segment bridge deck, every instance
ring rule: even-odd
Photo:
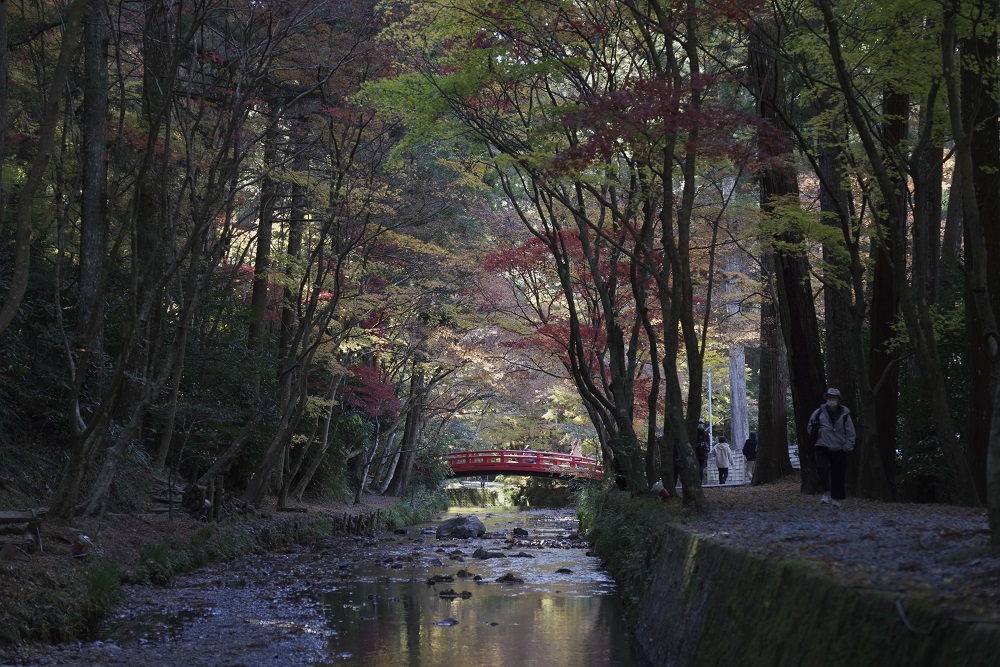
[[[451,467],[453,477],[498,474],[508,474],[589,479],[600,481],[603,477],[603,468],[596,459],[560,453],[525,450],[479,450],[475,451],[453,452],[446,457]]]

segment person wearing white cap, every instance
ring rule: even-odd
[[[846,453],[853,450],[856,439],[856,433],[850,410],[841,404],[841,392],[837,389],[832,387],[827,389],[824,397],[825,403],[815,410],[809,419],[808,428],[815,453],[816,467],[822,493],[821,503],[839,507],[841,501],[846,498],[845,480],[846,476]]]

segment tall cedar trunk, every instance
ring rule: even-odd
[[[852,367],[853,356],[848,349],[859,342],[853,335],[851,308],[852,304],[850,266],[844,260],[848,251],[840,237],[837,241],[823,244],[823,288],[825,359],[826,376],[829,385],[840,389],[847,405],[851,407],[856,416],[862,404],[857,400],[859,377],[858,369]],[[848,212],[848,194],[843,187],[844,171],[840,163],[846,138],[840,120],[831,108],[833,101],[829,95],[818,102],[819,112],[832,115],[833,119],[820,139],[819,149],[820,203],[823,224],[839,230],[851,228],[851,219]],[[848,488],[852,493],[856,492],[860,456],[850,456],[848,460]]]
[[[250,307],[250,321],[248,335],[248,349],[258,352],[262,350],[265,330],[268,290],[270,279],[273,220],[277,197],[277,184],[270,172],[277,160],[277,143],[276,130],[272,124],[264,136],[263,167],[267,172],[261,181],[261,185],[253,280]],[[253,381],[259,390],[260,381],[259,373],[255,373]]]
[[[109,31],[105,15],[100,3],[89,4],[84,20],[84,75],[81,82],[84,91],[82,128],[83,144],[80,227],[79,289],[77,303],[77,329],[81,348],[89,348],[92,354],[99,353],[103,345],[103,328],[100,323],[103,317],[102,277],[105,269],[108,227],[107,212],[108,110],[108,66],[106,52],[109,39]]]
[[[895,463],[895,449],[886,458],[884,444],[878,440],[879,424],[885,420],[894,425],[896,416],[876,407],[869,364],[864,347],[867,304],[866,268],[860,256],[859,242],[850,214],[849,194],[843,186],[845,177],[840,148],[846,135],[843,116],[838,114],[831,125],[829,140],[821,150],[821,204],[829,224],[835,225],[842,231],[841,240],[824,246],[828,274],[824,286],[827,328],[827,369],[829,384],[841,389],[852,410],[858,436],[854,455],[848,457],[848,489],[850,493],[864,497],[892,500],[895,495],[891,479]],[[891,153],[899,149],[905,136],[908,108],[906,97],[886,94],[886,125],[883,132]],[[885,222],[887,213],[880,217]]]
[[[944,454],[956,498],[962,504],[978,505],[978,499],[968,462],[955,435],[944,370],[927,296],[926,228],[915,220],[912,243],[913,250],[908,283],[905,266],[896,265],[896,279],[900,287],[901,311],[920,371],[922,384],[928,399],[934,432]],[[896,188],[891,175],[892,170],[884,160],[852,84],[840,46],[839,21],[835,16],[829,0],[819,0],[829,38],[828,43],[847,109],[864,148],[883,199],[889,207],[896,207]],[[955,144],[957,167],[963,171],[963,199],[973,239],[982,234],[972,184],[973,167],[968,147],[969,138],[962,125],[953,49],[955,19],[951,5],[945,5],[941,42],[943,81],[948,93],[948,113]],[[985,284],[985,256],[981,242],[969,245],[969,278],[977,295],[973,305],[979,310],[991,338],[996,342],[996,327]],[[926,123],[931,123],[934,108],[928,107]],[[901,245],[904,241],[901,228],[896,238]],[[890,209],[891,215],[898,216],[902,213]],[[929,105],[935,98],[928,96]]]
[[[883,461],[891,476],[895,468],[895,454],[897,446],[898,387],[899,369],[890,346],[896,334],[896,327],[899,320],[899,305],[898,288],[894,273],[894,264],[905,260],[892,234],[884,234],[881,242],[872,248],[873,270],[870,323],[869,362],[869,375],[876,405],[881,416],[877,422],[877,436]]]
[[[962,65],[962,114],[972,136],[971,144],[972,160],[978,167],[974,172],[974,187],[980,220],[986,247],[987,269],[986,280],[994,312],[1000,312],[1000,243],[1000,136],[998,132],[997,116],[1000,110],[996,97],[998,91],[996,81],[998,50],[996,31],[975,33],[979,39],[964,39],[959,42]],[[967,328],[967,423],[962,436],[974,475],[977,492],[983,501],[987,498],[986,477],[990,422],[993,414],[992,395],[997,378],[991,376],[988,351],[984,341],[982,324],[975,309],[966,308]],[[982,5],[988,16],[997,17],[998,0],[986,0]],[[966,296],[966,303],[973,303],[972,294]],[[966,236],[966,244],[976,241]]]
[[[167,176],[169,149],[164,138],[163,150],[150,154],[148,168],[141,177],[133,221],[134,231],[132,254],[132,283],[128,316],[135,321],[140,333],[136,342],[128,352],[126,377],[115,408],[117,420],[129,421],[134,410],[139,406],[143,383],[148,376],[153,363],[147,342],[157,339],[162,315],[161,308],[163,289],[160,279],[163,273],[166,249],[168,245],[164,187]],[[172,37],[166,5],[162,0],[144,0],[146,18],[143,33],[143,111],[149,145],[157,145],[161,136],[168,137],[167,81],[173,77],[168,70],[171,59]]]
[[[957,498],[962,504],[977,504],[977,497],[968,463],[955,436],[942,363],[939,354],[934,326],[926,296],[927,270],[921,225],[914,225],[913,252],[909,283],[905,265],[895,264],[896,281],[900,288],[901,311],[920,371],[923,387],[929,400],[930,412],[935,434],[942,448]],[[902,219],[903,212],[898,210],[898,188],[892,176],[893,168],[885,158],[854,86],[841,48],[840,19],[835,13],[830,0],[819,0],[818,5],[822,13],[828,37],[826,41],[843,98],[845,109],[853,124],[870,165],[881,196],[892,218]],[[949,105],[949,113],[956,146],[956,156],[964,175],[971,179],[971,167],[968,152],[962,153],[968,139],[963,133],[959,116],[959,97],[953,76],[942,77],[953,103]],[[970,278],[981,282],[983,258],[981,247],[973,243]],[[955,19],[947,13],[942,24],[942,43],[950,45]],[[953,54],[948,46],[942,49],[943,72],[954,72]],[[990,331],[995,328],[991,310],[984,298],[975,304],[990,321]],[[963,200],[973,202],[975,197],[967,182],[963,190]],[[896,242],[903,246],[905,230],[900,225],[896,232]],[[977,214],[974,220],[967,221],[980,233]],[[929,107],[927,123],[933,116],[933,109]],[[928,96],[928,104],[935,99]],[[983,284],[982,295],[987,295]]]
[[[8,23],[8,0],[0,0],[0,128],[7,128],[9,123],[9,96]],[[0,236],[4,235],[5,226],[7,221],[7,214],[8,192],[4,184],[0,178]],[[0,161],[5,161],[6,151],[5,132],[0,132]]]
[[[731,421],[731,429],[730,438],[734,453],[739,453],[749,434],[749,428],[747,412],[746,362],[745,349],[742,345],[733,345],[729,353],[729,362],[728,366],[730,387]]]
[[[778,314],[787,353],[796,437],[799,446],[802,493],[813,493],[819,490],[812,447],[807,434],[807,419],[823,394],[825,383],[818,327],[808,265],[803,246],[804,239],[799,231],[788,230],[777,233],[773,240],[778,243],[774,255]],[[750,59],[751,78],[758,86],[758,114],[764,122],[767,134],[759,142],[760,153],[770,158],[758,175],[761,208],[765,215],[774,212],[776,203],[785,200],[790,205],[798,201],[798,189],[790,138],[782,128],[781,119],[787,104],[779,60],[774,53],[774,47],[779,41],[776,27],[756,24],[751,36]]]
[[[742,255],[729,255],[725,272],[727,277],[723,283],[725,307],[729,320],[735,322],[737,330],[731,332],[728,365],[729,384],[730,388],[731,423],[730,440],[734,453],[739,454],[743,445],[749,434],[749,426],[747,413],[746,358],[745,348],[740,340],[741,333],[739,329],[743,324],[739,314],[740,310],[739,295],[736,290],[733,277],[746,271]]]
[[[289,284],[294,284],[296,267],[302,250],[303,231],[306,217],[306,186],[296,181],[292,186],[291,195],[291,212],[288,222],[288,238],[286,250],[286,275]],[[299,317],[299,300],[303,293],[302,291],[297,292],[286,286],[283,291],[282,310],[278,352],[280,359],[290,353],[289,346],[295,332],[296,323]],[[302,151],[294,164],[297,171],[307,168],[306,153]],[[299,284],[307,284],[308,276],[302,276]]]
[[[773,285],[773,258],[770,250],[765,250],[761,258],[763,283],[765,297],[761,304],[760,341],[760,361],[758,433],[758,454],[752,484],[762,484],[775,481],[793,472],[789,454],[787,414],[787,386],[783,364],[786,357],[779,325]]]

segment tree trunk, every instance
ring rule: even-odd
[[[895,427],[895,414],[888,410],[895,405],[895,399],[884,408],[875,409],[875,396],[864,346],[867,306],[866,268],[860,254],[859,238],[851,215],[850,194],[844,189],[845,176],[840,147],[846,139],[844,117],[837,111],[829,129],[829,138],[821,150],[821,207],[828,223],[842,232],[838,240],[824,244],[825,271],[824,288],[827,329],[827,374],[829,385],[840,388],[853,413],[857,435],[855,453],[847,458],[848,492],[862,497],[892,500],[895,496],[891,479],[895,464],[895,447],[886,457],[884,444],[878,439],[880,424],[884,421]],[[909,109],[907,97],[885,93],[884,141],[890,146],[886,152],[901,151],[906,132]],[[878,220],[890,230],[901,222],[890,217],[888,210],[883,206]],[[873,244],[880,250],[883,246],[879,239],[893,236],[882,232]],[[897,197],[903,197],[902,181],[898,180]],[[824,98],[824,111],[832,112],[830,101]]]
[[[927,278],[925,229],[919,224],[914,224],[913,260],[910,283],[906,282],[905,267],[897,266],[897,283],[901,285],[900,298],[901,310],[920,369],[921,378],[930,403],[932,424],[950,472],[955,496],[961,504],[976,505],[978,501],[971,470],[956,438],[949,405],[944,374],[929,306],[926,300]],[[992,341],[995,350],[997,333],[985,281],[985,257],[973,184],[973,167],[968,147],[969,138],[963,131],[952,46],[955,20],[950,6],[946,6],[942,35],[943,78],[950,102],[948,110],[956,149],[956,162],[963,175],[963,205],[967,216],[966,223],[977,242],[966,247],[970,257],[967,267],[977,297],[973,302],[984,322],[984,330]],[[883,197],[889,205],[896,206],[893,182],[864,118],[863,113],[854,95],[840,49],[838,23],[834,16],[829,0],[819,0],[830,38],[829,42],[840,83],[845,93],[846,105],[864,146]],[[994,366],[998,360],[994,354],[990,361]],[[926,111],[932,116],[933,108]],[[896,238],[902,243],[899,233]]]
[[[892,234],[886,234],[882,242],[871,250],[874,261],[869,322],[870,339],[869,346],[869,376],[872,387],[874,404],[878,406],[879,417],[877,421],[875,436],[879,445],[880,454],[891,484],[894,483],[894,472],[896,463],[899,365],[890,347],[895,337],[900,315],[899,310],[898,287],[895,281],[893,265],[904,260]]]
[[[333,413],[337,405],[331,400],[324,420],[320,445],[306,470],[295,483],[294,488],[291,492],[291,496],[300,502],[306,489],[322,463],[331,444],[336,437],[340,419],[339,415],[336,423],[333,423]],[[344,376],[338,376],[331,384],[329,395],[333,398]]]
[[[7,128],[9,124],[9,60],[8,56],[9,42],[9,25],[8,14],[9,4],[8,0],[0,0],[0,128]],[[0,179],[0,236],[5,236],[5,229],[7,222],[7,213],[8,193],[4,183]],[[0,131],[0,163],[4,163],[6,156],[6,131]]]
[[[760,364],[758,432],[758,453],[752,483],[756,485],[776,481],[793,472],[789,454],[787,419],[787,384],[782,362],[786,359],[773,293],[773,257],[767,249],[761,258],[764,298],[761,307],[760,338]]]
[[[425,383],[423,372],[415,367],[411,375],[409,407],[405,421],[400,449],[399,459],[396,463],[392,476],[384,490],[388,494],[395,497],[402,497],[405,493],[411,480],[413,468],[419,447],[419,441],[424,422]]]
[[[672,453],[668,452],[669,458],[664,458],[662,451],[666,439],[659,436],[658,418],[661,381],[659,355],[657,341],[658,335],[651,318],[648,305],[648,292],[646,285],[649,277],[647,272],[637,261],[630,264],[630,274],[636,308],[646,334],[649,358],[648,365],[651,375],[646,407],[648,412],[646,442],[646,481],[650,486],[660,479],[670,489],[667,480],[674,480]],[[649,248],[648,236],[652,226],[648,224],[640,236],[644,248]]]
[[[728,368],[729,372],[731,416],[731,440],[733,447],[734,455],[740,452],[743,444],[749,436],[749,424],[747,412],[746,362],[745,349],[742,345],[734,345],[730,350]]]
[[[962,115],[971,136],[971,158],[976,167],[974,171],[974,188],[985,248],[987,265],[986,280],[993,312],[1000,312],[1000,239],[1000,135],[997,131],[997,116],[1000,110],[996,97],[998,91],[996,82],[998,50],[997,31],[977,32],[975,38],[961,39],[958,46],[961,59]],[[986,477],[990,426],[994,408],[992,404],[993,386],[998,380],[991,372],[990,353],[985,342],[983,326],[977,310],[966,308],[967,327],[969,347],[966,352],[969,383],[966,390],[968,403],[967,424],[962,437],[974,476],[977,491],[982,501],[987,499]],[[985,0],[981,5],[988,17],[997,18],[998,0]],[[966,244],[981,242],[966,231]],[[966,293],[966,304],[974,303],[974,295]]]
[[[252,437],[263,418],[273,407],[273,402],[276,395],[277,387],[275,387],[259,400],[257,408],[253,411],[234,440],[225,451],[196,482],[197,485],[206,485],[212,479],[219,475],[225,474],[229,469],[232,463],[242,452],[247,443],[251,441]]]
[[[58,61],[50,74],[50,82],[44,99],[43,114],[33,157],[23,184],[18,193],[15,221],[15,254],[9,286],[0,311],[0,333],[4,332],[15,318],[26,291],[30,269],[30,250],[34,196],[41,186],[54,144],[56,129],[60,119],[60,102],[63,97],[67,78],[81,40],[83,15],[89,0],[74,0],[65,16],[63,37]]]
[[[108,229],[107,211],[108,109],[108,68],[106,52],[109,39],[109,30],[103,9],[98,3],[89,5],[84,20],[84,75],[81,82],[84,92],[82,132],[83,140],[80,227],[79,287],[77,303],[77,330],[81,346],[98,354],[103,346],[103,307],[102,288],[107,252],[106,248]]]
[[[307,277],[302,277],[300,281],[296,281],[296,265],[302,251],[302,243],[306,214],[306,189],[304,185],[297,182],[292,184],[291,199],[291,213],[288,220],[288,238],[286,250],[286,272],[287,284],[306,284]],[[278,350],[279,358],[284,357],[288,352],[290,343],[293,338],[303,295],[302,291],[297,292],[286,286],[283,291],[281,322]],[[304,151],[296,159],[295,166],[297,170],[306,168],[307,164]]]
[[[270,277],[273,218],[277,197],[277,186],[270,172],[277,160],[277,146],[276,131],[272,125],[264,136],[263,166],[268,172],[261,181],[259,216],[250,309],[250,321],[248,335],[248,349],[261,352],[263,346]],[[260,381],[259,373],[255,373],[254,381],[258,389]]]
[[[313,420],[313,425],[311,430],[309,436],[299,449],[292,460],[287,473],[284,477],[278,496],[277,505],[280,508],[285,507],[293,482],[298,478],[302,467],[319,433],[321,425],[320,419],[318,417]]]
[[[796,437],[799,447],[802,493],[812,493],[818,491],[818,481],[806,424],[809,416],[824,392],[825,382],[815,307],[802,233],[793,229],[787,229],[775,235],[774,278],[777,296],[777,310],[787,352]],[[758,113],[772,135],[760,142],[761,152],[771,158],[758,175],[761,209],[766,216],[775,213],[777,204],[797,202],[798,188],[791,153],[792,143],[786,130],[781,129],[787,103],[780,60],[773,51],[780,38],[778,27],[756,24],[751,35],[750,60],[751,79],[758,87]]]
[[[254,506],[260,506],[268,490],[273,472],[287,449],[294,431],[301,416],[306,398],[306,383],[299,372],[293,372],[285,382],[287,399],[282,401],[283,407],[281,419],[267,451],[249,483],[244,496],[247,501]]]

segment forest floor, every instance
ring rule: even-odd
[[[682,511],[678,521],[683,528],[705,538],[776,560],[795,559],[844,582],[845,587],[891,592],[902,598],[915,594],[933,600],[946,613],[968,622],[1000,623],[1000,560],[989,551],[989,531],[985,510],[941,505],[892,504],[848,498],[840,508],[820,504],[818,496],[801,495],[796,477],[777,483],[754,487],[735,485],[707,487],[705,491],[714,511],[704,516]],[[130,613],[170,605],[232,610],[204,615],[217,625],[208,630],[193,629],[188,641],[168,643],[143,653],[154,664],[210,665],[311,664],[323,638],[289,628],[304,627],[317,610],[287,602],[301,599],[294,568],[316,562],[340,569],[361,558],[377,558],[364,538],[331,538],[299,550],[289,549],[283,554],[254,554],[186,575],[169,589],[148,584],[126,587],[126,598],[112,622],[122,623]],[[183,515],[170,520],[163,514],[109,514],[105,518],[43,523],[43,553],[0,564],[0,596],[30,597],[30,587],[60,586],[60,573],[84,565],[69,555],[72,543],[81,532],[92,539],[94,553],[118,563],[125,572],[139,565],[139,552],[144,545],[189,539],[206,525]],[[0,648],[0,665],[145,664],[113,643],[76,641],[55,646],[35,645]],[[392,499],[369,496],[362,505],[314,504],[306,507],[311,514],[366,512],[391,504]],[[264,610],[276,620],[266,627],[249,625],[245,618],[257,617]]]

